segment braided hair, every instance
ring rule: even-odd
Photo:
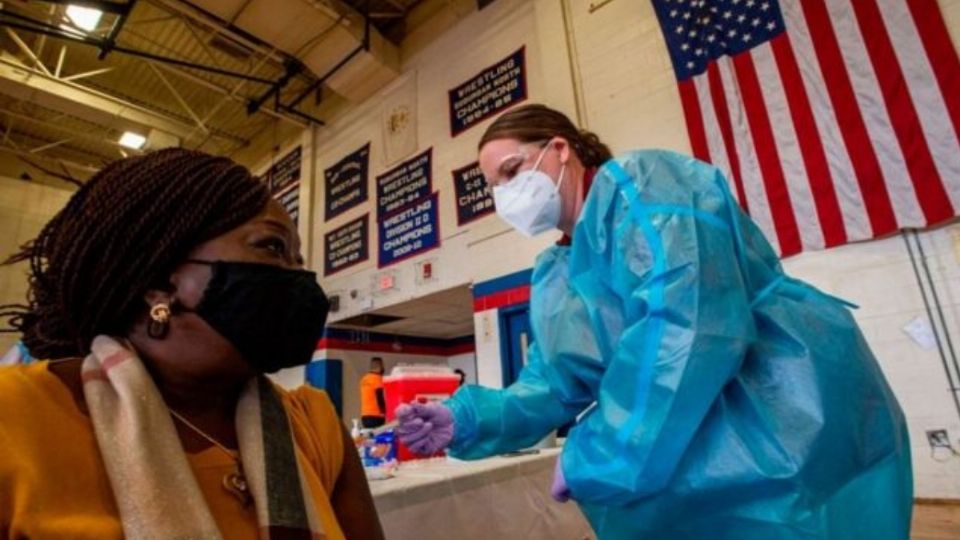
[[[567,116],[560,112],[540,104],[531,104],[518,107],[507,112],[500,116],[487,128],[478,145],[478,150],[492,140],[512,138],[525,143],[544,141],[557,136],[565,138],[570,144],[583,165],[587,167],[598,167],[613,157],[610,150],[593,132],[578,129]]]
[[[98,172],[74,194],[65,207],[43,228],[39,235],[3,264],[30,263],[28,305],[0,305],[0,316],[8,319],[8,331],[19,331],[32,357],[53,359],[86,354],[94,337],[100,334],[124,335],[145,307],[143,296],[150,288],[169,289],[169,275],[191,249],[250,220],[264,209],[270,196],[266,187],[243,167],[226,158],[183,149],[168,149],[113,162]]]

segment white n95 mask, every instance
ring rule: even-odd
[[[493,194],[497,214],[521,234],[532,237],[558,227],[561,213],[561,201],[559,190],[564,178],[565,166],[562,166],[558,181],[555,185],[550,176],[538,169],[546,150],[544,147],[533,169],[519,172],[509,182],[493,187]]]

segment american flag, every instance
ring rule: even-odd
[[[960,63],[936,0],[652,0],[678,79],[689,136],[695,156],[724,170],[740,203],[784,256],[887,235],[902,228],[930,226],[956,217],[960,202]]]

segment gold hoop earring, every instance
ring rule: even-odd
[[[169,323],[171,312],[169,303],[161,302],[151,307],[149,314],[150,320],[147,329],[148,336],[154,339],[163,339],[167,334],[169,330]]]

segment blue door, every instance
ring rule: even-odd
[[[534,339],[530,330],[529,313],[529,302],[504,308],[499,311],[501,338],[501,354],[503,381],[504,388],[513,383],[518,377],[521,370],[526,364],[527,349]]]
[[[501,337],[501,351],[503,382],[503,387],[510,386],[519,376],[520,371],[527,363],[527,349],[534,339],[533,335],[530,329],[529,314],[529,302],[501,309],[499,313]],[[559,428],[558,437],[566,437],[569,430],[574,426],[576,422],[572,422]]]

